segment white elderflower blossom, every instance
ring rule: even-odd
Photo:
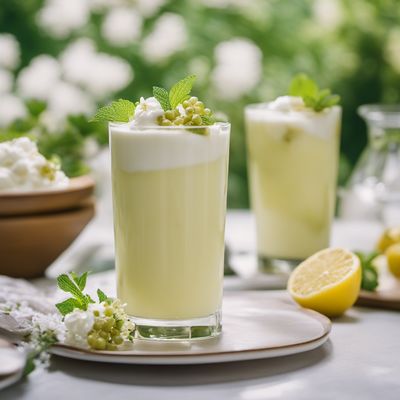
[[[340,1],[336,0],[316,0],[313,4],[313,10],[314,16],[318,24],[329,30],[333,30],[338,27],[343,20],[343,11],[341,7]]]
[[[94,44],[90,39],[80,39],[68,46],[61,56],[61,63],[65,79],[78,85],[92,94],[96,99],[100,100],[126,87],[133,79],[133,71],[129,64],[123,59],[106,54],[96,52]]]
[[[262,54],[260,49],[254,43],[247,39],[243,38],[235,38],[228,41],[222,42],[217,45],[214,53],[216,61],[216,66],[212,73],[212,79],[214,87],[217,92],[218,97],[229,100],[234,100],[239,98],[243,95],[247,93],[257,85],[261,78],[262,74]]]
[[[25,117],[27,113],[26,108],[22,100],[16,96],[11,94],[8,94],[0,96],[0,127],[6,126],[18,119]]]
[[[140,13],[145,17],[150,17],[154,15],[164,4],[166,4],[167,0],[136,0],[137,7]]]
[[[43,8],[39,12],[37,16],[37,21],[39,25],[51,35],[60,39],[68,37],[73,31],[82,27],[88,22],[90,14],[89,0],[46,0]]]
[[[385,48],[385,56],[388,62],[396,72],[400,73],[400,28],[393,28],[389,33]]]
[[[20,49],[19,44],[15,37],[11,34],[7,33],[2,33],[4,34],[0,34],[0,66],[5,68],[12,69],[16,68],[19,64],[20,60]]]
[[[8,71],[0,68],[0,94],[7,93],[11,91],[13,84],[13,75]]]
[[[177,14],[169,13],[164,13],[157,21],[152,32],[144,39],[142,50],[143,54],[147,61],[154,63],[161,62],[173,55],[175,53],[184,49],[187,43],[187,35],[186,26],[183,18]]]
[[[46,55],[41,55],[34,58],[27,67],[22,70],[19,75],[17,81],[17,90],[23,97],[30,98],[36,98],[44,100],[47,100],[51,94],[55,85],[59,82],[61,72],[59,62],[53,57]]]
[[[95,105],[90,97],[81,89],[71,84],[64,82],[59,82],[53,89],[48,101],[48,111],[55,118],[61,120],[70,114],[80,114],[82,113],[88,115],[92,114],[95,110]]]
[[[121,7],[119,8],[115,8],[110,10],[105,17],[101,29],[103,37],[111,44],[117,46],[125,46],[137,40],[141,34],[142,22],[141,17],[133,7]]]

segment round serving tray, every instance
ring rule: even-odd
[[[53,346],[51,353],[65,357],[89,361],[128,364],[141,364],[170,365],[216,363],[260,359],[284,356],[312,350],[323,344],[328,338],[331,326],[329,319],[316,312],[300,308],[287,299],[279,298],[268,292],[242,291],[238,292],[228,292],[224,295],[223,314],[223,332],[219,337],[211,339],[176,342],[160,342],[144,340],[136,340],[130,349],[118,351],[92,351],[61,345]]]

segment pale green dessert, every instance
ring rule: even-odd
[[[271,259],[302,260],[319,250],[329,246],[331,223],[334,211],[340,128],[341,110],[339,106],[333,105],[317,111],[298,95],[277,98],[274,102],[246,107],[246,125],[251,203],[256,217],[258,254],[262,258]]]

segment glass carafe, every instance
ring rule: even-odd
[[[343,194],[340,212],[342,217],[369,219],[380,221],[389,226],[400,224],[400,105],[377,105],[364,105],[358,108],[359,115],[366,121],[368,132],[368,144],[360,158],[354,170],[347,187]]]

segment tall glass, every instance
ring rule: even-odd
[[[288,273],[300,262],[317,251],[329,245],[331,223],[334,212],[341,116],[341,107],[335,106],[318,113],[311,110],[285,111],[269,109],[268,104],[249,105],[245,111],[251,203],[256,219],[258,260],[260,269],[266,272]]]
[[[126,125],[110,124],[110,133],[117,284],[118,297],[127,305],[127,311],[136,324],[138,336],[150,339],[186,339],[215,336],[221,332],[221,308],[223,281],[224,240],[230,124],[218,124],[208,127],[137,127],[131,128]]]

